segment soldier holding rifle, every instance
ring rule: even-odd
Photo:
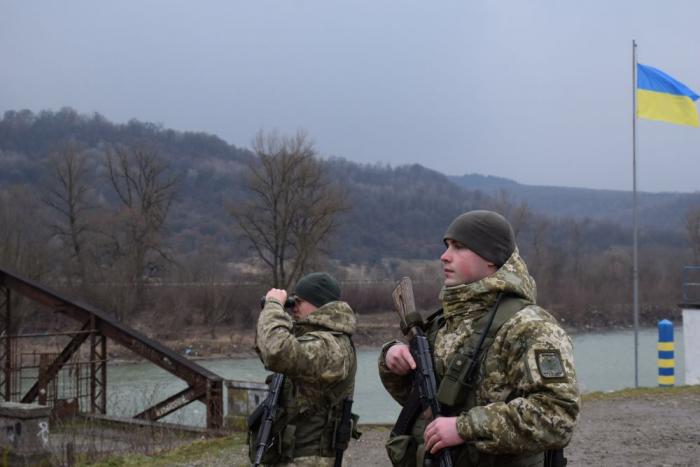
[[[534,467],[567,465],[561,449],[569,443],[578,417],[580,398],[573,360],[573,348],[570,338],[553,317],[536,304],[536,285],[518,251],[511,226],[505,218],[491,211],[472,211],[455,218],[444,236],[446,251],[440,258],[444,265],[445,281],[440,296],[442,309],[414,327],[421,327],[428,341],[437,383],[437,400],[441,415],[427,421],[410,407],[417,402],[411,376],[418,366],[408,346],[394,341],[385,345],[379,358],[379,373],[385,388],[404,407],[386,447],[393,464],[400,466],[447,465],[477,467]],[[450,458],[448,462],[439,454],[447,447]]]
[[[249,444],[252,463],[289,467],[341,465],[343,451],[347,446],[350,435],[358,436],[355,430],[357,416],[350,414],[357,364],[354,346],[351,338],[355,330],[355,316],[349,305],[340,300],[340,288],[335,279],[326,273],[316,272],[299,279],[293,291],[293,301],[288,301],[287,291],[272,288],[266,295],[264,307],[258,320],[256,336],[256,350],[266,368],[276,373],[276,382],[279,374],[284,376],[275,408],[276,416],[271,428],[271,440],[257,435],[265,427],[264,420],[248,420],[252,430],[249,439],[255,443]],[[285,304],[291,306],[294,322],[284,308]]]

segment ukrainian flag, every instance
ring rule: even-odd
[[[700,97],[686,86],[659,70],[652,67],[637,64],[637,117],[664,121],[679,124],[700,127],[697,110],[693,102]]]

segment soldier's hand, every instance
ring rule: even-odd
[[[459,445],[465,442],[460,436],[457,430],[456,421],[456,417],[438,417],[427,426],[424,433],[424,437],[425,449],[433,454],[437,454],[441,450],[447,447]]]
[[[390,371],[395,374],[400,375],[405,375],[416,369],[416,364],[410,352],[408,345],[402,344],[396,344],[389,348],[385,356],[385,361]]]
[[[287,293],[285,290],[279,289],[274,289],[274,288],[267,292],[266,297],[266,301],[270,299],[271,298],[275,298],[282,304],[284,304],[287,298]]]

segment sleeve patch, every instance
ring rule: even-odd
[[[546,350],[536,350],[536,356],[537,366],[540,374],[543,378],[548,380],[565,378],[566,376],[559,349],[555,350],[548,349]]]

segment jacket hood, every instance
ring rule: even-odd
[[[334,331],[342,332],[350,336],[354,334],[356,327],[356,318],[352,309],[346,302],[340,301],[329,302],[295,323],[295,327],[298,335],[314,330],[319,327]]]
[[[477,282],[449,287],[443,287],[440,297],[446,315],[485,309],[494,303],[499,293],[520,297],[535,303],[536,299],[536,283],[529,273],[525,263],[519,254],[517,247],[504,265],[495,273]]]

